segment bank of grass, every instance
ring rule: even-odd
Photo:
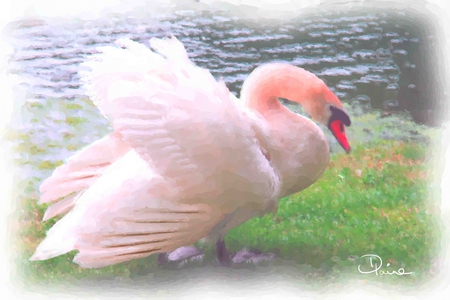
[[[263,251],[274,252],[278,257],[274,264],[296,265],[302,277],[325,280],[349,276],[356,279],[381,280],[374,274],[361,275],[358,271],[358,265],[368,268],[368,261],[360,257],[366,254],[378,254],[389,267],[382,268],[388,271],[402,269],[413,274],[405,276],[389,276],[385,281],[391,283],[413,283],[430,278],[431,261],[439,249],[435,246],[440,239],[437,214],[430,208],[438,195],[431,186],[439,184],[432,175],[434,166],[430,160],[430,142],[438,131],[413,124],[408,117],[381,119],[378,113],[353,116],[353,125],[349,129],[353,150],[350,155],[343,154],[334,144],[330,144],[334,150],[329,167],[322,177],[306,190],[281,200],[277,214],[251,220],[231,231],[225,240],[232,251],[238,251],[243,247],[256,248]],[[93,117],[96,113],[88,101],[80,101],[78,112],[85,110],[93,112],[72,118],[73,103],[59,104],[59,110],[65,112],[67,118],[59,116],[54,122],[68,128],[59,140],[40,139],[40,144],[36,144],[36,140],[46,129],[23,132],[12,130],[6,138],[13,146],[18,155],[15,159],[19,172],[31,172],[18,182],[15,197],[17,209],[11,220],[11,231],[15,236],[12,249],[15,255],[14,263],[23,279],[30,283],[64,281],[70,281],[81,278],[130,278],[144,274],[161,272],[154,256],[100,269],[82,269],[71,261],[75,252],[45,261],[32,262],[28,260],[47,231],[58,219],[41,222],[46,206],[37,205],[39,184],[62,162],[60,158],[53,158],[51,151],[74,150],[91,141],[79,141],[77,137],[90,135],[93,141],[107,132],[97,129]],[[29,110],[35,115],[45,115],[54,108],[36,105]],[[213,258],[213,250],[206,248],[208,256],[202,264],[209,264]]]

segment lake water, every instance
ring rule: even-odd
[[[375,109],[395,110],[401,108],[409,110],[418,122],[434,123],[435,113],[441,110],[444,92],[436,83],[438,66],[434,53],[435,37],[432,30],[416,16],[399,11],[393,13],[364,11],[356,13],[323,10],[292,19],[263,22],[257,22],[222,11],[175,10],[169,12],[147,15],[130,14],[90,21],[69,20],[57,24],[47,20],[27,19],[10,25],[10,39],[15,51],[10,61],[11,71],[21,75],[27,88],[30,101],[46,102],[50,99],[77,99],[85,95],[78,76],[78,66],[86,57],[95,52],[98,46],[109,45],[119,38],[126,37],[145,43],[152,37],[174,34],[184,43],[191,58],[197,65],[209,69],[216,77],[223,77],[231,91],[238,95],[243,81],[256,66],[270,61],[286,61],[316,73],[329,85],[344,102],[358,101]]]

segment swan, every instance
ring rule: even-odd
[[[191,62],[183,45],[176,37],[162,39],[152,38],[149,47],[127,39],[116,40],[117,46],[104,47],[84,64],[82,74],[88,95],[103,115],[110,119],[114,129],[112,133],[81,150],[71,157],[40,185],[40,203],[53,203],[44,214],[44,221],[59,215],[64,215],[47,233],[30,260],[46,260],[78,249],[73,261],[84,268],[98,268],[159,253],[166,253],[204,239],[215,242],[219,261],[225,263],[230,259],[223,238],[230,229],[254,217],[277,211],[279,199],[306,188],[315,182],[325,170],[330,160],[328,143],[321,129],[310,119],[294,113],[280,103],[279,97],[301,104],[311,118],[328,127],[345,151],[350,152],[350,148],[344,128],[350,125],[350,119],[341,102],[322,80],[304,69],[285,63],[271,63],[257,67],[243,84],[240,101],[230,92],[223,81],[217,81],[209,72]]]

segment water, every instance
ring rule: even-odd
[[[24,105],[18,104],[20,116],[13,118],[15,132],[10,139],[15,150],[14,159],[28,171],[19,172],[24,179],[36,176],[35,185],[77,149],[102,137],[111,130],[108,123],[87,99],[78,74],[80,63],[97,51],[97,47],[113,44],[115,40],[125,37],[147,44],[150,37],[162,37],[172,34],[178,37],[186,47],[190,57],[196,64],[211,71],[214,76],[223,78],[230,90],[237,96],[244,80],[253,69],[264,63],[276,61],[285,61],[304,68],[320,76],[343,101],[362,107],[364,111],[381,109],[393,111],[403,109],[409,110],[417,122],[437,123],[436,112],[444,111],[442,97],[444,91],[436,85],[438,70],[437,60],[431,59],[434,39],[427,24],[402,13],[366,12],[353,13],[325,10],[293,19],[281,19],[268,22],[258,22],[223,11],[207,11],[175,10],[168,12],[145,14],[128,13],[90,21],[69,20],[57,23],[50,20],[28,19],[10,24],[7,37],[15,50],[10,60],[10,72],[20,75],[24,92]],[[329,145],[334,148],[336,141],[332,138]]]
[[[348,13],[323,11],[296,19],[280,20],[272,24],[251,22],[224,12],[179,10],[168,13],[162,13],[148,17],[129,15],[85,22],[68,22],[64,24],[55,24],[41,20],[24,20],[11,25],[10,39],[15,51],[10,61],[11,71],[20,74],[28,87],[30,99],[45,101],[49,99],[76,99],[85,96],[78,74],[78,66],[86,57],[95,52],[98,46],[109,45],[119,38],[126,37],[145,43],[153,36],[161,37],[173,34],[183,42],[192,60],[200,66],[209,69],[214,76],[223,78],[232,92],[238,96],[243,81],[254,68],[266,62],[286,61],[316,73],[329,85],[344,103],[364,99],[372,108],[394,110],[403,108],[410,111],[418,122],[433,123],[436,116],[432,112],[442,110],[442,90],[436,85],[437,63],[430,58],[435,38],[424,23],[402,12],[393,13],[375,12]]]

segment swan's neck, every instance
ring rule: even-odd
[[[268,154],[269,159],[273,167],[279,175],[281,182],[281,187],[280,196],[284,197],[302,190],[306,188],[316,181],[322,174],[328,165],[330,159],[328,142],[322,130],[314,122],[307,118],[292,112],[283,106],[282,108],[269,111],[262,117],[269,123],[269,133],[266,137],[265,149]]]
[[[281,110],[273,110],[265,114],[264,119],[268,122],[270,129],[267,138],[267,151],[272,165],[279,175],[282,183],[281,196],[282,197],[301,191],[316,181],[325,170],[329,162],[329,146],[323,131],[314,122],[307,118],[292,112],[283,106]]]
[[[241,97],[247,107],[259,113],[269,124],[270,132],[266,139],[266,150],[270,156],[271,163],[278,173],[282,182],[281,197],[300,191],[316,181],[326,168],[329,161],[329,149],[327,141],[321,129],[309,119],[292,112],[280,103],[278,97],[296,101],[303,105],[306,112],[311,109],[309,96],[310,90],[314,85],[307,85],[300,80],[298,74],[292,73],[292,69],[284,65],[280,68],[269,68],[257,70],[246,80],[241,93]],[[315,76],[311,74],[312,78],[307,78],[310,82],[316,80]],[[311,73],[301,74],[303,79]],[[298,73],[298,68],[293,70]]]
[[[247,107],[258,112],[263,116],[268,113],[273,113],[274,110],[284,110],[284,106],[279,102],[278,98],[282,98],[296,102],[302,105],[305,111],[310,115],[317,115],[317,105],[311,95],[317,94],[317,90],[323,88],[323,82],[310,72],[295,67],[287,64],[278,63],[263,66],[256,69],[250,75],[244,83],[241,93],[241,98]]]

